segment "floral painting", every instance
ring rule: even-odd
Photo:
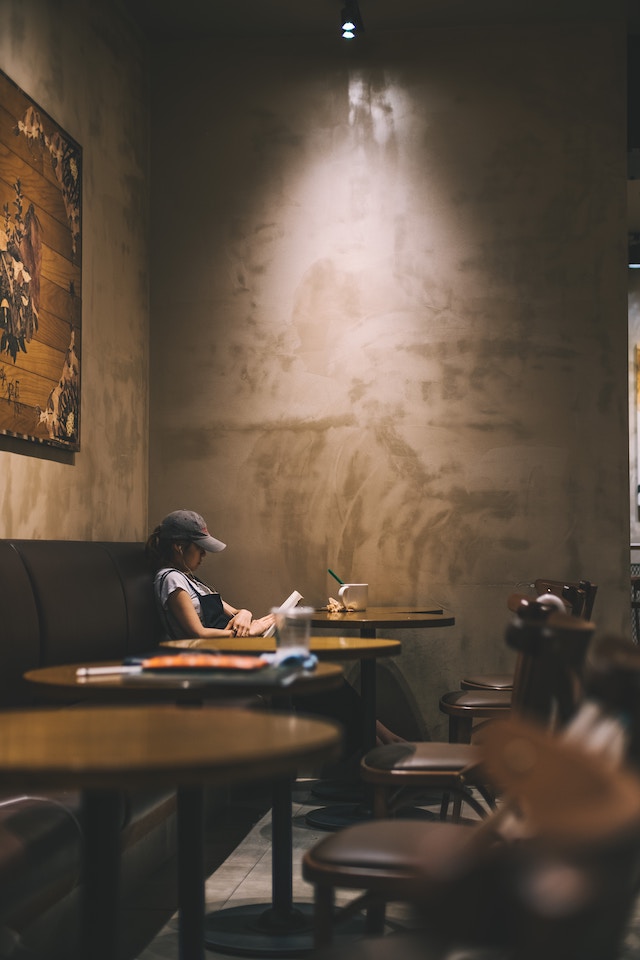
[[[81,147],[0,70],[0,434],[74,451],[80,450],[81,253]]]
[[[640,521],[640,346],[636,344],[635,351],[635,367],[636,403],[635,407],[636,417],[635,429],[636,451],[636,483],[637,481],[636,493],[637,517]]]

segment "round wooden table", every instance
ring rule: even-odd
[[[277,768],[266,773],[272,784],[271,902],[219,910],[204,916],[203,850],[202,835],[204,814],[201,787],[190,790],[178,785],[178,901],[180,926],[181,958],[201,957],[204,943],[210,947],[247,956],[294,956],[310,951],[313,945],[310,913],[307,906],[293,903],[292,775],[280,776]],[[124,674],[101,674],[85,677],[78,673],[86,669],[122,666],[118,661],[97,663],[73,663],[27,671],[24,678],[54,699],[86,697],[93,701],[117,703],[126,700],[174,701],[183,704],[199,704],[210,698],[221,699],[259,693],[272,696],[280,707],[286,708],[289,695],[302,696],[332,689],[343,682],[342,670],[336,663],[320,663],[312,670],[276,668],[266,668],[247,675],[233,673],[222,676],[203,672],[196,676],[160,674],[146,677]],[[235,736],[229,707],[224,709],[226,735],[233,744]],[[247,710],[257,722],[272,715],[266,712]],[[193,867],[199,850],[199,869]],[[194,839],[194,824],[198,824],[198,836]],[[210,716],[210,709],[195,713]],[[298,718],[289,717],[294,725]]]
[[[359,663],[360,677],[362,736],[363,754],[376,745],[376,660],[381,657],[397,656],[401,651],[401,644],[399,640],[375,637],[327,636],[310,637],[310,650],[319,660],[340,661],[357,659]],[[324,800],[337,800],[341,802],[312,810],[306,816],[306,822],[311,826],[327,830],[336,830],[353,823],[368,819],[372,816],[371,787],[324,783],[317,790]],[[246,637],[226,638],[218,640],[219,649],[225,652],[253,654],[276,651],[276,638]],[[163,642],[162,646],[181,649],[213,649],[213,640],[175,640]]]
[[[200,703],[205,700],[262,695],[282,696],[312,694],[340,684],[342,680],[342,670],[331,663],[318,664],[314,670],[269,668],[254,672],[168,674],[162,673],[144,675],[111,673],[88,676],[79,675],[78,671],[122,666],[120,661],[100,661],[51,666],[30,670],[24,674],[24,679],[35,686],[49,699],[87,699],[93,702],[131,702],[137,698],[145,703],[160,702]]]
[[[321,660],[341,661],[357,658],[374,658],[380,656],[391,656],[400,652],[400,641],[381,638],[362,638],[350,636],[328,636],[311,636],[310,641],[310,650]],[[223,652],[254,655],[273,652],[277,649],[275,637],[222,637],[219,641],[207,640],[168,640],[161,643],[161,647],[171,647],[183,649],[217,649]]]
[[[320,662],[318,668],[322,667],[324,661],[337,662],[352,660],[359,660],[361,688],[362,714],[362,738],[364,752],[374,747],[376,742],[376,683],[375,662],[378,658],[396,656],[401,653],[401,644],[400,640],[374,637],[328,636],[311,636],[310,641],[310,651],[316,655]],[[218,643],[218,649],[226,653],[257,655],[262,652],[271,653],[276,650],[276,638],[254,637],[242,637],[230,638],[224,637]],[[163,642],[162,646],[183,649],[214,649],[212,640],[172,640]]]
[[[432,628],[453,626],[456,618],[449,612],[434,604],[425,604],[420,607],[398,606],[369,607],[363,611],[333,612],[324,609],[315,611],[311,621],[312,627],[337,627],[341,630],[358,630],[361,637],[375,637],[378,629]]]
[[[336,627],[340,630],[357,630],[362,640],[376,641],[378,629],[415,629],[447,627],[455,625],[455,619],[452,614],[433,604],[426,604],[418,608],[408,607],[368,607],[365,611],[331,612],[324,610],[314,610],[311,622],[313,627]],[[375,745],[376,657],[382,654],[372,653],[369,657],[360,659],[361,685],[373,705],[373,716],[368,706],[368,716],[366,720],[363,741],[365,753]],[[319,642],[321,637],[313,638]]]
[[[454,626],[456,617],[438,605],[427,602],[417,607],[409,605],[370,607],[362,611],[332,612],[325,609],[314,611],[311,622],[313,628],[335,628],[341,631],[358,631],[361,639],[376,640],[378,630],[421,629],[431,629]],[[372,817],[370,791],[365,790],[365,803],[344,803],[314,810],[307,815],[307,822],[312,826],[328,830],[335,830]],[[375,746],[376,659],[361,659],[360,664],[361,688],[368,698],[363,740],[363,753]]]
[[[178,786],[180,909],[180,957],[184,960],[204,959],[204,881],[202,865],[202,788],[205,783],[227,784],[266,778],[290,778],[301,761],[322,762],[335,754],[340,740],[337,728],[324,721],[221,707],[200,711],[167,705],[126,707],[80,707],[70,710],[50,709],[0,712],[0,784],[7,789],[20,790],[75,788],[82,790],[85,832],[81,955],[94,960],[115,960],[117,947],[117,894],[119,863],[119,788]]]

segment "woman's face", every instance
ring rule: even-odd
[[[206,551],[193,542],[191,542],[184,548],[182,556],[184,563],[189,570],[195,571],[206,555]]]

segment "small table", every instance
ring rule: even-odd
[[[301,669],[288,671],[279,682],[276,668],[245,673],[239,672],[226,675],[211,673],[181,675],[159,673],[142,679],[135,675],[109,674],[85,677],[78,675],[77,670],[84,668],[118,667],[121,661],[102,661],[59,665],[30,670],[24,674],[24,679],[33,684],[49,698],[69,700],[70,696],[102,703],[128,702],[139,699],[146,704],[156,702],[174,702],[199,704],[208,699],[216,700],[255,695],[299,695],[319,692],[341,683],[342,673],[340,668],[329,663],[318,664],[315,670],[309,671]]]
[[[433,628],[451,626],[455,625],[455,617],[436,604],[425,604],[420,607],[400,606],[369,607],[362,611],[331,612],[323,609],[314,611],[311,622],[313,627],[330,627],[337,626],[342,630],[358,629],[361,637],[375,637],[377,629]]]
[[[284,684],[278,681],[278,668],[260,670],[250,674],[221,676],[207,673],[182,675],[161,674],[140,678],[118,674],[81,677],[77,669],[121,665],[115,661],[54,666],[28,671],[24,678],[55,699],[72,695],[110,703],[135,700],[168,701],[198,705],[210,698],[218,699],[260,693],[285,697],[292,694],[298,696],[332,689],[342,682],[342,669],[334,663],[319,663],[313,671],[295,670],[286,674]],[[280,776],[278,768],[267,773],[272,782],[272,899],[270,904],[257,904],[244,909],[229,937],[231,944],[241,941],[244,932],[246,943],[244,953],[255,956],[256,946],[262,946],[263,955],[271,956],[311,949],[310,921],[293,902],[292,871],[291,775]],[[180,957],[185,960],[203,956],[204,942],[209,942],[211,934],[204,935],[204,895],[202,849],[203,806],[201,788],[189,790],[178,786],[178,868]],[[259,723],[272,715],[262,712],[242,711]],[[239,908],[219,912],[227,936],[226,916]],[[218,912],[207,917],[206,927],[215,926]],[[195,711],[213,726],[210,712]],[[200,851],[199,869],[194,868],[196,852]],[[289,717],[294,726],[299,718]]]
[[[0,712],[0,782],[4,788],[22,790],[72,788],[82,789],[85,832],[81,955],[94,960],[115,960],[117,949],[117,894],[119,863],[118,789],[124,784],[143,788],[178,785],[180,948],[180,960],[204,960],[203,936],[204,896],[202,818],[202,785],[208,782],[227,784],[269,777],[289,778],[302,760],[323,761],[334,754],[340,739],[336,727],[326,722],[224,707],[215,708],[217,723],[211,723],[213,710],[192,710],[173,706],[81,707],[71,710],[50,709]]]
[[[354,611],[333,613],[326,610],[316,610],[312,616],[312,627],[337,627],[341,630],[358,630],[362,639],[376,640],[377,629],[435,628],[455,625],[455,617],[436,605],[427,604],[420,608],[402,607],[370,607],[363,611]],[[360,659],[361,687],[370,702],[367,707],[368,711],[363,740],[364,752],[374,747],[376,742],[375,731],[376,673],[375,657],[381,654],[373,653]],[[317,642],[323,638],[314,638]],[[373,703],[373,715],[370,707]]]
[[[325,609],[315,611],[312,616],[312,627],[335,627],[340,630],[357,630],[362,638],[376,639],[378,629],[408,629],[448,627],[455,625],[455,617],[437,604],[425,603],[419,607],[403,606],[368,607],[362,611],[331,612]],[[333,830],[371,818],[369,804],[344,803],[312,811],[307,816],[307,821],[310,825],[324,829]],[[366,716],[363,739],[363,754],[375,746],[376,659],[362,659],[360,663],[361,691],[367,698]]]
[[[342,662],[348,660],[359,660],[361,683],[362,717],[363,743],[366,751],[374,746],[376,741],[375,729],[376,723],[376,686],[375,659],[382,657],[397,656],[401,651],[401,641],[394,639],[372,637],[330,636],[311,636],[310,641],[310,651],[316,655],[320,661]],[[242,637],[230,638],[224,637],[219,644],[219,649],[225,653],[246,654],[273,653],[276,649],[276,642],[274,638],[256,637]],[[213,649],[213,641],[173,640],[163,642],[162,646],[183,649]]]
[[[376,640],[377,629],[398,630],[415,628],[452,627],[455,623],[455,617],[434,604],[426,604],[418,610],[408,607],[369,607],[365,610],[354,610],[343,613],[332,613],[327,610],[317,610],[312,614],[311,627],[328,627],[335,626],[342,630],[358,630],[362,639]],[[362,689],[373,704],[373,718],[368,708],[368,720],[364,731],[363,744],[365,753],[376,745],[375,705],[376,699],[376,668],[375,657],[381,654],[360,658],[360,683]]]
[[[207,916],[205,941],[209,947],[239,955],[277,957],[296,956],[313,948],[309,932],[310,915],[306,905],[293,906],[290,898],[273,896],[274,904],[279,902],[284,908],[274,908],[266,913],[264,904],[229,908]],[[360,663],[363,742],[375,743],[376,701],[375,690],[375,660],[379,657],[397,656],[401,651],[401,642],[393,639],[341,636],[311,636],[309,649],[319,658],[318,670],[330,665],[322,660],[341,661],[358,659]],[[305,816],[309,825],[332,830],[371,816],[369,803],[365,808],[360,801],[347,804],[314,810]],[[273,795],[273,849],[275,857],[280,846],[291,845],[291,793],[286,797]],[[219,649],[227,653],[255,655],[262,652],[275,652],[276,639],[261,637],[224,637],[219,642]],[[213,649],[214,640],[173,640],[163,642],[162,646],[184,650]],[[276,845],[276,835],[283,838],[288,828],[289,840],[280,839]],[[278,790],[285,790],[287,785],[277,784]],[[304,691],[296,688],[291,691],[297,695]],[[359,923],[355,931],[362,933]],[[288,877],[292,873],[289,864]]]

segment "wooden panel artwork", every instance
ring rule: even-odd
[[[72,451],[80,450],[81,259],[81,147],[0,70],[0,433]]]
[[[637,482],[636,495],[637,499],[636,503],[637,515],[637,519],[640,520],[640,346],[636,344],[635,351],[635,387],[636,385],[635,406],[636,419],[635,428],[636,454],[636,478]]]

